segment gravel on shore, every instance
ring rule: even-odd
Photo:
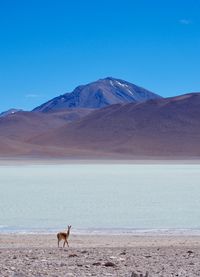
[[[176,276],[187,277],[200,276],[200,237],[168,236],[151,237],[145,236],[121,235],[72,235],[69,240],[70,247],[62,248],[57,248],[56,235],[0,235],[0,277],[26,277],[33,276],[37,277],[48,276],[54,277],[93,276],[116,276],[131,277],[134,273],[145,277],[147,271],[149,277],[159,276],[165,277]]]

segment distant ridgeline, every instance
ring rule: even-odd
[[[79,86],[73,91],[54,98],[36,108],[30,112],[12,109],[0,115],[0,156],[3,157],[7,156],[12,157],[18,156],[27,157],[78,158],[89,158],[96,159],[100,158],[115,159],[136,159],[140,158],[145,159],[155,158],[178,159],[195,159],[200,157],[200,93],[192,93],[170,98],[164,98],[150,91],[123,80],[108,77],[86,85]]]

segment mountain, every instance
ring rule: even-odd
[[[40,145],[56,146],[65,149],[75,149],[97,151],[100,153],[106,153],[123,154],[130,158],[139,157],[156,157],[171,158],[200,157],[200,93],[189,94],[165,99],[155,99],[140,103],[119,104],[113,105],[107,107],[93,112],[80,120],[64,126],[53,131],[34,138],[29,142]]]
[[[56,112],[47,113],[19,111],[19,112],[7,114],[7,116],[0,117],[0,137],[20,142],[25,142],[29,139],[44,133],[50,130],[51,131],[69,123],[78,120],[82,117],[90,113],[93,110],[85,109],[80,109],[72,110],[60,110]]]
[[[200,158],[200,93],[191,93],[169,98],[163,98],[144,89],[119,79],[109,78],[105,78],[87,85],[76,88],[72,93],[68,93],[53,99],[30,112],[28,112],[12,109],[1,114],[0,119],[0,157],[15,157],[24,156],[28,157],[81,158],[100,158],[129,159],[146,158],[179,159]]]
[[[10,109],[1,113],[0,112],[0,117],[4,117],[8,115],[17,113],[18,112],[23,111],[21,109],[17,109],[11,108],[13,109]]]
[[[73,92],[64,94],[55,98],[54,98],[38,107],[35,108],[34,111],[46,112],[60,110],[58,109],[73,108],[85,108],[98,109],[110,105],[120,103],[131,103],[129,102],[137,103],[146,101],[150,99],[156,99],[161,97],[154,93],[123,80],[108,77],[108,78],[98,80],[98,81],[90,83],[86,85],[82,85],[77,87]]]

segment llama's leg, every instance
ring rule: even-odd
[[[59,244],[60,240],[58,238],[58,247],[59,249]]]
[[[66,242],[69,248],[69,246],[68,241],[66,239]]]
[[[65,247],[65,241],[64,239],[63,248]]]

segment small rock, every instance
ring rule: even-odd
[[[66,266],[66,264],[62,262],[60,264],[61,267]]]
[[[78,257],[78,255],[76,254],[69,254],[69,258],[74,257]]]
[[[139,275],[137,273],[133,272],[132,271],[131,277],[139,277]]]
[[[117,257],[113,256],[108,257],[111,259],[117,259]]]
[[[98,266],[102,265],[101,264],[100,262],[95,262],[91,265]]]
[[[191,262],[188,264],[193,266],[194,264],[195,263]]]
[[[82,255],[83,254],[89,253],[85,250],[81,251]]]
[[[104,265],[104,266],[109,267],[116,267],[116,265],[114,263],[110,262],[106,262]]]
[[[149,275],[147,271],[145,275],[144,275],[140,273],[138,274],[134,272],[132,272],[131,277],[148,277]]]
[[[32,256],[34,257],[30,257],[31,260],[35,260],[39,258]]]

